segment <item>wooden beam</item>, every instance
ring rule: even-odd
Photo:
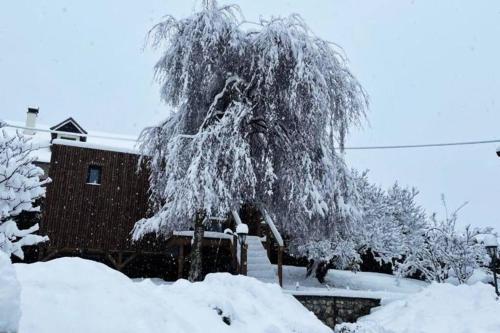
[[[113,265],[115,269],[120,270],[118,264],[110,253],[106,253],[106,257]]]
[[[47,255],[40,261],[44,262],[47,261],[55,257],[59,252],[59,250],[55,249],[57,250],[55,250],[51,252]]]
[[[138,256],[138,254],[139,253],[135,252],[125,260],[126,261],[121,262],[120,267],[120,271],[124,268]],[[121,260],[120,258],[119,260]]]

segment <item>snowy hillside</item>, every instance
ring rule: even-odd
[[[105,333],[172,332],[179,333],[214,332],[221,333],[226,332],[279,333],[292,332],[314,333],[331,332],[318,319],[291,296],[284,294],[276,284],[265,284],[254,279],[221,273],[208,275],[204,282],[192,283],[182,280],[172,284],[163,284],[147,280],[136,282],[102,264],[77,258],[61,258],[49,262],[30,264],[15,264],[17,275],[22,288],[21,297],[22,314],[19,333],[49,333],[60,332],[83,333]]]

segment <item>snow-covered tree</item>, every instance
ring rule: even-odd
[[[403,275],[409,275],[419,272],[426,280],[440,282],[445,282],[450,276],[455,278],[460,283],[465,283],[472,274],[475,269],[489,262],[489,258],[484,245],[477,241],[476,237],[479,235],[492,234],[492,228],[473,228],[466,226],[463,230],[459,230],[456,225],[458,217],[458,212],[463,206],[449,214],[443,197],[443,204],[445,208],[446,214],[444,219],[438,219],[437,215],[433,214],[421,238],[420,244],[410,248],[406,255],[405,260],[399,264],[398,272]]]
[[[392,264],[397,260],[402,259],[409,250],[422,242],[422,237],[426,224],[425,211],[414,201],[419,192],[415,189],[402,187],[396,183],[387,190],[369,182],[366,171],[360,174],[356,170],[352,170],[351,175],[354,181],[353,192],[350,203],[356,207],[357,213],[352,215],[341,227],[336,229],[336,237],[332,239],[307,243],[298,246],[319,268],[326,267],[320,262],[327,262],[330,267],[357,270],[362,261],[362,255],[369,251],[378,262]],[[316,270],[316,277],[321,280],[326,270]],[[309,274],[314,270],[314,266],[310,266]]]
[[[187,18],[179,20],[169,16],[152,30],[153,42],[164,53],[155,68],[163,99],[173,110],[164,122],[143,132],[141,148],[151,172],[150,185],[154,216],[137,222],[133,233],[135,240],[148,232],[165,233],[173,230],[192,227],[196,219],[196,233],[202,236],[204,216],[224,216],[233,209],[237,210],[244,204],[266,209],[274,218],[279,229],[304,244],[336,239],[337,231],[357,210],[350,203],[351,179],[340,152],[349,129],[363,119],[367,105],[365,92],[347,67],[345,59],[330,43],[315,36],[298,15],[267,20],[251,26],[242,21],[235,6],[218,7],[215,1],[206,1],[202,10]]]
[[[365,172],[357,178],[358,201],[362,213],[361,218],[356,221],[353,234],[360,253],[371,251],[377,261],[391,263],[396,259],[402,258],[420,237],[426,224],[425,214],[423,209],[414,201],[418,193],[417,189],[402,187],[396,183],[388,190],[384,190],[379,186],[369,183]]]
[[[33,164],[35,158],[32,153],[37,148],[32,145],[29,138],[25,137],[19,132],[14,135],[9,135],[5,130],[1,129],[2,125],[0,122],[0,250],[10,255],[14,255],[22,259],[24,255],[22,248],[24,246],[33,245],[48,240],[47,236],[41,236],[32,234],[39,229],[37,224],[27,230],[19,230],[16,223],[13,218],[24,211],[30,212],[39,211],[39,207],[34,206],[35,200],[41,197],[45,194],[45,190],[44,185],[50,181],[49,179],[41,180],[43,174],[43,170]]]

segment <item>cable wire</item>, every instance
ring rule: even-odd
[[[364,146],[352,146],[344,147],[344,150],[370,150],[393,149],[402,149],[425,148],[440,147],[455,146],[478,145],[483,144],[500,143],[500,139],[493,139],[491,140],[485,140],[469,141],[455,142],[437,143],[419,144],[397,145]],[[100,135],[94,135],[73,133],[77,136],[107,139],[122,141],[137,142],[137,139],[121,137],[108,136]],[[21,126],[13,125],[6,123],[4,127],[10,127],[12,128],[30,130],[40,132],[45,132],[57,134],[68,134],[68,132],[64,132],[45,129],[41,129]],[[185,137],[193,137],[191,136],[185,135]]]
[[[496,143],[500,143],[500,139],[495,139],[491,140],[469,141],[458,142],[438,143],[421,144],[401,145],[372,146],[360,146],[344,147],[345,150],[365,150],[388,149],[400,149],[423,148],[436,147],[457,146],[474,145]]]

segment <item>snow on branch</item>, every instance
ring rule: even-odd
[[[132,232],[135,240],[150,232],[165,233],[190,227],[195,213],[201,210],[210,215],[224,216],[246,204],[254,204],[267,210],[280,232],[305,242],[332,239],[339,229],[348,229],[347,224],[358,211],[351,201],[354,191],[354,182],[340,152],[349,129],[363,122],[368,105],[366,93],[349,70],[345,58],[326,42],[314,35],[298,15],[261,21],[255,29],[243,30],[241,17],[234,6],[218,7],[215,1],[209,1],[200,11],[187,18],[177,19],[169,16],[150,31],[150,41],[163,53],[155,67],[155,76],[160,84],[162,98],[172,109],[165,122],[146,129],[142,132],[140,149],[150,170],[150,195],[153,216],[139,221]]]

